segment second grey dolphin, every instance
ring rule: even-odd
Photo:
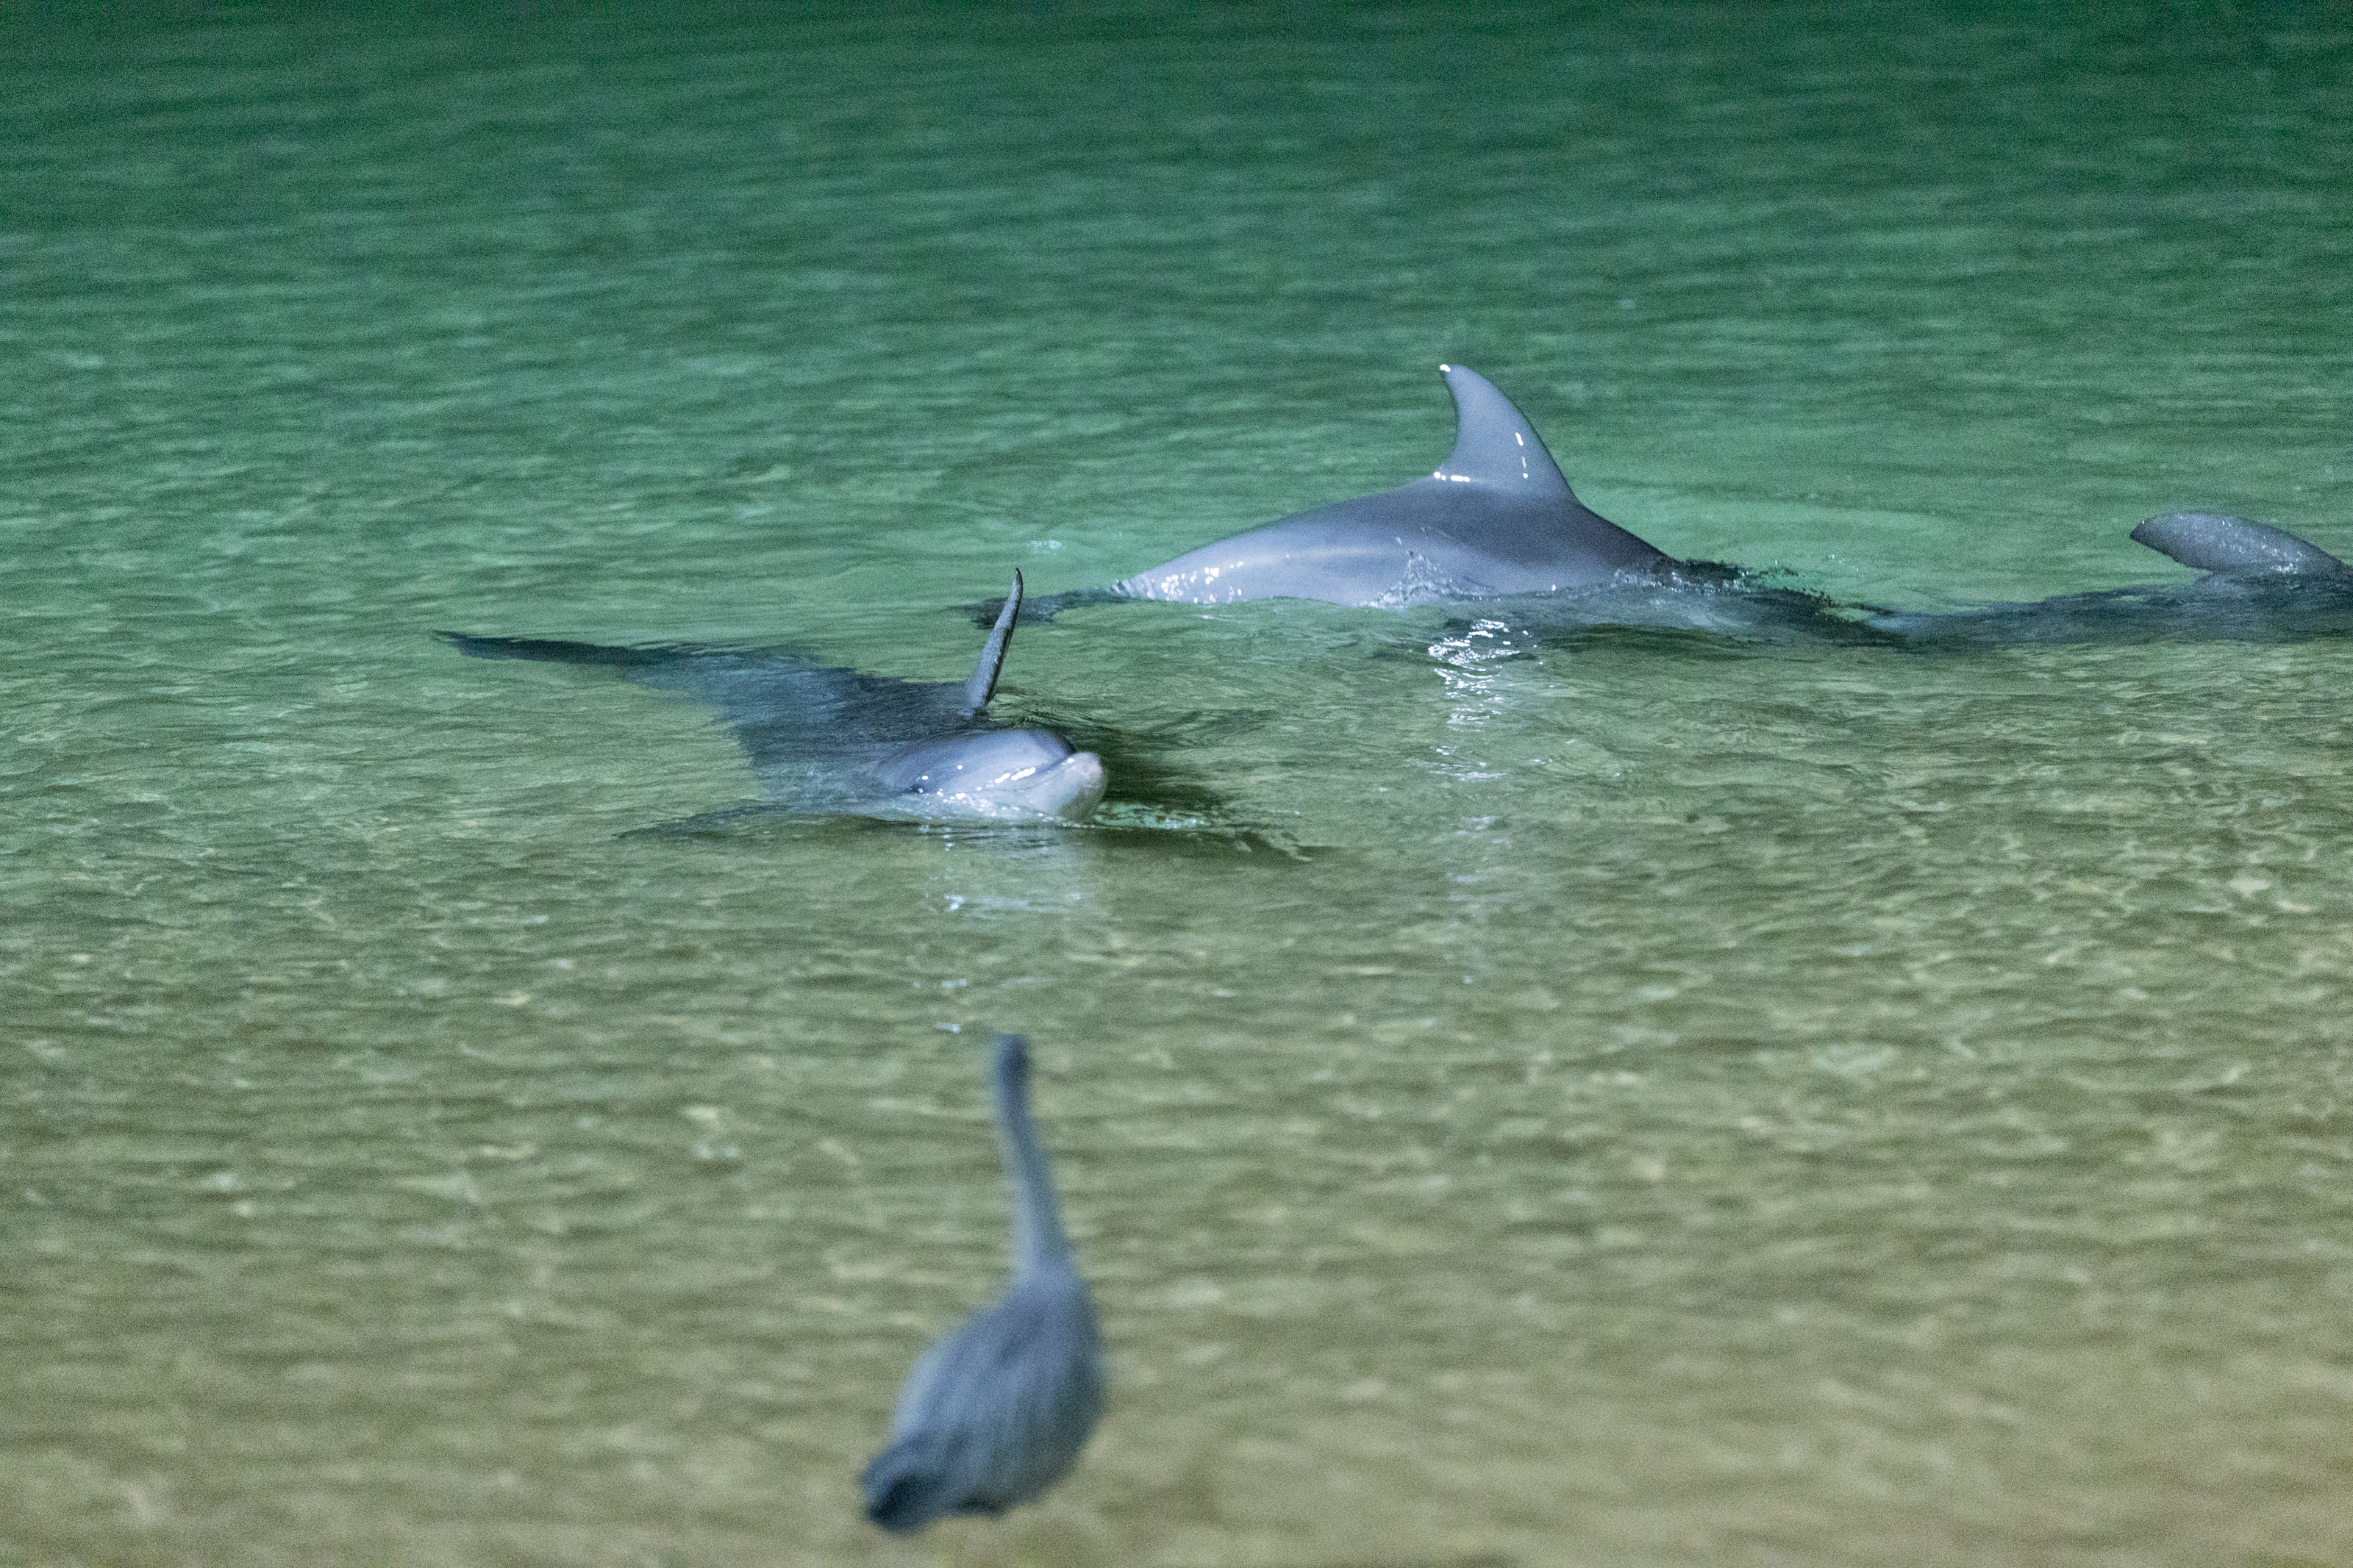
[[[815,664],[772,650],[685,645],[615,647],[571,641],[439,634],[467,655],[488,658],[522,658],[606,667],[639,684],[687,695],[711,705],[736,734],[777,809],[911,819],[1083,820],[1100,802],[1107,782],[1101,758],[1041,728],[993,728],[985,720],[1023,597],[1018,572],[970,678],[961,682],[915,682]]]
[[[2093,591],[2030,602],[1943,612],[1877,611],[1858,626],[1909,645],[2012,645],[2114,641],[2210,640],[2274,641],[2353,635],[2353,566],[2276,526],[2213,513],[2184,511],[2151,517],[2132,529],[2130,538],[2205,574],[2189,581]]]
[[[1314,509],[1198,549],[1116,584],[1114,596],[1199,603],[1289,596],[1364,607],[1398,608],[1441,601],[1554,593],[1672,574],[1683,564],[1585,507],[1576,497],[1531,424],[1490,382],[1465,367],[1441,365],[1459,417],[1454,450],[1431,475],[1396,489]]]
[[[1579,502],[1528,419],[1490,383],[1464,366],[1440,366],[1459,415],[1454,451],[1432,475],[1390,490],[1326,505],[1200,548],[1104,589],[1061,595],[1051,605],[1138,598],[1207,604],[1288,595],[1384,610],[1449,602],[1513,601],[1511,616],[1538,628],[1629,626],[1893,645],[2052,643],[2092,640],[2274,639],[2353,635],[2353,567],[2293,534],[2270,525],[2207,512],[2172,512],[2143,521],[2130,537],[2206,575],[2192,582],[2099,591],[1960,611],[1910,612],[1843,605],[1816,594],[1771,585],[1739,567],[1674,558]]]

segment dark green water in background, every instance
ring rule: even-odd
[[[1001,1281],[1004,1225],[980,1075],[991,1028],[1034,1036],[1042,1119],[1114,1361],[1112,1410],[1076,1473],[1040,1507],[943,1532],[966,1563],[2353,1563],[2353,647],[2327,642],[2041,647],[1952,658],[1606,631],[1536,647],[1424,613],[1113,605],[1022,632],[998,705],[1103,744],[1126,798],[1095,828],[932,832],[838,820],[632,836],[756,793],[728,737],[692,708],[566,670],[459,660],[428,631],[765,641],[923,679],[961,677],[980,633],[954,613],[1021,565],[1040,592],[1103,583],[1276,515],[1427,473],[1451,438],[1440,360],[1476,366],[1529,413],[1586,500],[1675,554],[1737,561],[1852,601],[1947,605],[2183,576],[2124,534],[2169,507],[2233,510],[2353,548],[2353,17],[2323,6],[899,11],[860,18],[720,8],[0,9],[0,1557],[31,1563],[918,1563],[943,1549],[866,1527],[852,1486],[916,1350]]]

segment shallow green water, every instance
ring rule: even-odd
[[[1447,620],[1301,605],[1102,606],[1021,633],[999,704],[1104,746],[1124,797],[1103,827],[986,832],[776,819],[718,837],[639,832],[754,795],[730,739],[692,708],[567,670],[459,660],[428,631],[771,641],[900,676],[960,677],[980,634],[955,613],[1021,565],[1040,591],[1102,584],[1250,524],[1427,472],[1451,433],[1438,361],[1476,365],[1529,412],[1588,502],[1676,554],[1738,561],[1856,602],[1962,605],[2179,576],[2125,531],[2178,504],[2242,511],[2353,546],[2353,21],[2318,5],[2237,15],[1707,10],[921,14],[852,24],[731,10],[306,17],[272,8],[0,16],[0,1560],[47,1563],[928,1563],[863,1524],[852,1488],[910,1358],[1002,1279],[1003,1222],[980,1074],[991,1028],[1036,1038],[1041,1113],[1114,1361],[1113,1407],[1076,1474],[1039,1508],[943,1531],[966,1561],[1188,1564],[2353,1562],[2353,731],[2345,644],[2080,646],[1943,657],[1607,631],[1534,644]]]

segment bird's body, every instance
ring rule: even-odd
[[[1002,1035],[996,1045],[996,1095],[1001,1140],[1014,1197],[1015,1278],[1002,1300],[976,1313],[923,1353],[910,1372],[894,1411],[891,1444],[868,1465],[860,1477],[869,1519],[891,1531],[911,1531],[948,1515],[997,1513],[1038,1497],[1069,1471],[1102,1414],[1106,1379],[1092,1308],[1060,1224],[1048,1168],[1029,1115],[1027,1042]]]
[[[1018,1281],[1000,1302],[973,1314],[955,1333],[932,1346],[913,1368],[894,1415],[892,1444],[868,1466],[863,1477],[870,1518],[889,1530],[911,1530],[949,1514],[997,1514],[1041,1494],[1070,1469],[1102,1412],[1105,1385],[1092,1312],[1083,1283],[1066,1267]]]

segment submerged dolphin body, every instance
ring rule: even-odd
[[[1951,646],[2180,640],[2275,641],[2353,635],[2353,567],[2295,535],[2271,525],[2212,513],[2176,512],[2150,518],[2132,529],[2130,538],[2205,574],[2189,581],[2088,592],[2031,602],[1944,612],[1876,612],[1861,624],[1865,629],[1912,645]]]
[[[1749,642],[1820,641],[1925,650],[2094,643],[2235,640],[2272,642],[2353,636],[2353,568],[2307,542],[2272,525],[2212,513],[2179,512],[2152,517],[2133,529],[2130,538],[2203,574],[2196,578],[1953,610],[1911,611],[1843,605],[1818,594],[1769,585],[1736,569],[1687,562],[1655,578],[1618,582],[1575,593],[1494,601],[1477,611],[1480,617],[1535,633],[1581,635],[1607,626],[1715,632]]]
[[[1665,576],[1683,564],[1586,508],[1575,496],[1527,418],[1485,379],[1462,366],[1440,366],[1458,411],[1458,434],[1452,453],[1431,475],[1397,489],[1314,509],[1194,551],[1115,584],[1115,596],[1202,604],[1287,595],[1364,607],[1401,608],[1425,603],[1558,592]]]
[[[984,721],[1022,599],[1018,572],[971,677],[962,682],[915,682],[816,665],[773,651],[691,645],[615,647],[567,641],[438,634],[470,657],[550,661],[606,667],[641,685],[687,695],[712,706],[733,731],[771,799],[780,810],[906,819],[1084,820],[1103,797],[1107,777],[1100,758],[1040,728],[991,728]]]
[[[2215,638],[2269,639],[2353,635],[2353,567],[2274,526],[2209,513],[2170,513],[2144,521],[2131,537],[2207,575],[2189,583],[2116,589],[1959,611],[1905,612],[1841,605],[1817,594],[1770,585],[1738,567],[1674,558],[1580,503],[1528,420],[1488,381],[1462,366],[1440,366],[1459,415],[1454,450],[1434,474],[1394,489],[1324,506],[1203,547],[1113,585],[1041,602],[1039,609],[1134,598],[1207,604],[1287,595],[1388,610],[1429,604],[1493,602],[1496,613],[1538,630],[1624,626],[1718,632],[1744,637],[1812,637],[1850,643],[1919,646]]]

